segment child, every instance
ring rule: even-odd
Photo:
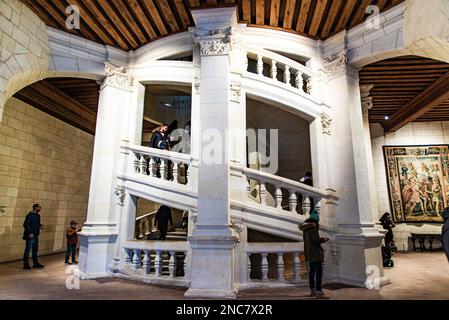
[[[73,220],[70,223],[70,228],[69,226],[66,230],[67,242],[67,250],[65,260],[65,264],[79,264],[76,260],[76,249],[78,241],[78,239],[77,232],[80,231],[76,228],[77,222]],[[72,263],[69,263],[69,259],[71,253],[72,259]]]

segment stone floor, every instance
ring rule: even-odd
[[[143,300],[167,300],[184,299],[184,289],[154,286],[126,281],[119,279],[106,279],[81,281],[79,290],[67,290],[66,285],[66,280],[68,276],[63,260],[63,255],[54,255],[41,258],[41,262],[47,266],[41,270],[22,270],[20,261],[0,265],[0,300],[11,299],[38,299],[42,300],[77,299],[120,299]],[[442,252],[435,253],[410,253],[402,254],[398,253],[394,255],[395,267],[385,271],[387,277],[391,278],[392,284],[383,287],[379,290],[372,290],[342,286],[334,286],[325,288],[325,292],[331,299],[340,300],[355,299],[359,300],[382,299],[449,299],[449,264]],[[242,291],[238,299],[306,299],[307,290],[303,288],[291,288],[287,289]]]

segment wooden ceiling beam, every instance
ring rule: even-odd
[[[168,32],[162,19],[153,0],[142,0],[142,4],[143,6],[147,11],[155,23],[156,26],[159,32],[162,36],[164,36],[168,34]]]
[[[261,26],[264,25],[265,16],[265,0],[256,0],[256,24]]]
[[[251,24],[251,0],[242,0],[242,7],[243,15],[243,19],[247,24]]]
[[[157,37],[157,35],[150,22],[147,17],[143,11],[141,6],[138,0],[128,0],[129,5],[136,16],[140,24],[144,29],[150,39],[153,39]]]
[[[331,33],[332,28],[334,23],[341,8],[343,1],[344,0],[333,0],[324,25],[320,35],[320,38],[324,39],[328,37]]]
[[[311,5],[311,0],[303,0],[301,3],[301,5],[298,20],[297,19],[296,31],[300,33],[304,33],[305,32],[305,28],[307,21],[308,16]]]
[[[362,0],[361,3],[357,9],[357,10],[351,22],[350,23],[350,28],[351,28],[362,22],[364,17],[366,13],[367,8],[371,5],[372,0]]]
[[[111,6],[112,1],[111,3],[109,0],[97,0],[97,3],[101,6],[108,16],[113,22],[120,32],[121,32],[133,49],[135,49],[139,47],[139,45],[132,34],[130,32],[116,12],[116,10],[112,7]]]
[[[357,0],[347,0],[346,2],[345,0],[345,5],[339,19],[338,20],[335,30],[335,32],[339,32],[345,29],[349,19],[356,4]]]
[[[61,90],[44,80],[45,81],[39,81],[32,85],[33,89],[40,91],[43,95],[52,100],[58,103],[70,111],[91,122],[96,123],[96,114],[86,107]]]
[[[284,16],[283,25],[282,27],[285,29],[291,29],[293,20],[295,6],[296,4],[296,0],[287,0],[286,3]]]
[[[445,101],[449,98],[449,71],[425,90],[418,95],[393,114],[393,116],[383,124],[383,126],[386,132],[392,132],[417,119],[425,114],[432,109]]]
[[[175,5],[178,13],[181,19],[182,25],[183,23],[183,28],[187,30],[191,23],[190,18],[189,20],[189,15],[184,4],[183,0],[174,0]]]
[[[163,17],[164,15],[165,20],[168,24],[172,32],[179,32],[180,30],[179,26],[169,5],[167,0],[157,0],[157,3],[162,12]]]
[[[308,32],[310,36],[315,37],[316,37],[320,26],[323,20],[323,18],[328,2],[328,0],[317,0],[317,1],[314,13],[312,18],[310,27]]]
[[[134,39],[137,38],[141,45],[148,43],[147,37],[145,37],[145,35],[143,31],[139,26],[136,21],[136,20],[128,9],[124,1],[112,1],[112,2],[118,11],[119,11],[125,26],[128,25],[130,30],[131,34],[135,35]],[[151,30],[148,35],[149,35],[149,39],[151,39],[151,35],[153,35],[155,31]],[[148,23],[147,22],[143,23],[148,27]]]
[[[270,15],[270,26],[273,27],[278,27],[279,18],[280,8],[280,0],[271,0]]]

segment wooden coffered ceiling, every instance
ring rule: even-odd
[[[370,96],[373,100],[373,107],[369,112],[369,118],[371,123],[382,123],[386,131],[394,131],[406,124],[413,121],[449,121],[449,64],[435,60],[414,56],[404,56],[385,60],[363,67],[359,73],[361,85],[375,85],[370,91]]]
[[[382,12],[404,1],[405,0],[21,0],[49,26],[72,33],[93,41],[117,47],[126,50],[133,50],[161,37],[187,30],[188,26],[193,26],[193,20],[189,10],[199,8],[210,8],[222,6],[238,6],[239,20],[250,25],[278,29],[295,33],[316,39],[326,39],[342,30],[356,26],[366,19],[365,9],[371,4],[377,5]],[[65,23],[67,17],[66,8],[70,5],[77,5],[80,9],[81,25],[79,30],[66,30]]]

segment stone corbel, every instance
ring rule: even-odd
[[[362,105],[362,113],[365,115],[367,115],[369,111],[373,106],[373,98],[369,96],[370,90],[375,86],[373,85],[364,85],[360,86],[361,99]]]
[[[129,75],[124,67],[112,65],[111,63],[105,61],[105,69],[106,77],[104,81],[102,86],[111,86],[120,89],[131,91],[134,84],[134,80],[132,76]]]
[[[117,196],[118,200],[117,204],[121,206],[125,205],[124,204],[124,201],[126,193],[125,188],[124,186],[117,185],[114,189],[114,194]]]
[[[321,120],[322,126],[322,133],[325,134],[331,135],[331,131],[332,117],[325,113],[320,113]]]

